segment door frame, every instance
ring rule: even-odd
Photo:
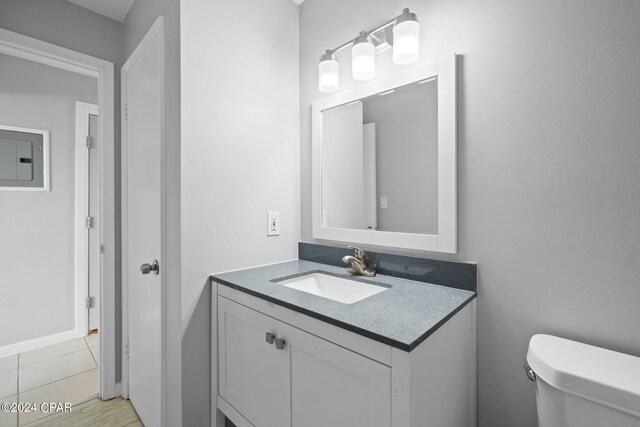
[[[86,218],[88,210],[88,194],[90,190],[86,179],[90,166],[87,161],[87,143],[86,138],[89,134],[88,115],[95,115],[100,117],[98,105],[76,101],[75,106],[75,139],[76,171],[75,195],[76,211],[76,289],[76,307],[75,328],[77,337],[87,336],[89,321],[87,303],[89,283],[85,280],[88,276],[89,266],[89,251],[99,251],[99,243],[97,248],[89,246],[87,240],[88,229],[83,218]]]
[[[114,141],[115,137],[114,98],[115,94],[114,63],[4,29],[0,29],[0,53],[9,55],[80,74],[97,79],[99,112],[99,137],[101,142],[98,148],[100,159],[100,217],[99,228],[100,242],[105,246],[101,259],[101,300],[100,367],[100,396],[104,401],[117,396],[116,377],[116,361],[115,346],[116,342],[115,269],[115,175]]]
[[[122,383],[121,391],[124,398],[129,398],[129,368],[128,351],[129,329],[129,285],[127,274],[129,265],[128,254],[128,182],[127,169],[128,165],[127,150],[129,144],[126,125],[127,107],[127,74],[142,57],[151,44],[157,39],[160,45],[160,62],[164,65],[164,16],[159,16],[135,49],[126,61],[121,70],[121,100],[122,104],[121,149],[121,184],[122,228],[122,346],[124,350],[122,356]],[[165,124],[165,70],[162,66],[160,71],[161,89],[161,139],[160,143],[161,171],[160,189],[161,195],[161,251],[160,255],[161,267],[165,272],[166,248],[165,244],[166,226],[166,197],[165,170],[166,158],[165,137],[166,133]],[[167,366],[166,359],[167,350],[166,303],[166,274],[160,274],[161,288],[161,362],[162,376],[161,380],[162,412],[161,417],[163,426],[166,421],[166,377]]]

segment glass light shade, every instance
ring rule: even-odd
[[[375,75],[375,48],[373,44],[367,36],[362,33],[359,37],[355,39],[354,44],[352,47],[352,75],[354,79],[360,81],[372,79]]]
[[[394,63],[402,65],[410,64],[418,60],[419,56],[419,45],[420,25],[415,15],[409,12],[406,8],[402,15],[396,18],[396,22],[393,28],[393,59]]]
[[[333,58],[321,60],[319,63],[319,91],[325,93],[333,93],[339,90],[339,62]]]

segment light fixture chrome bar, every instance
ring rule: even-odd
[[[394,18],[384,24],[369,31],[365,31],[365,36],[372,36],[375,40],[379,42],[381,40],[375,36],[375,33],[378,33],[383,30],[393,25],[396,19]],[[327,52],[334,54],[346,48],[352,44],[354,40],[353,39],[344,43],[333,49],[327,49]]]
[[[358,36],[332,49],[327,49],[324,54],[320,56],[318,66],[318,88],[321,93],[332,93],[339,90],[340,72],[340,65],[335,54],[350,46],[351,46],[352,66],[352,78],[359,81],[369,80],[375,77],[375,56],[393,47],[393,62],[400,65],[408,65],[418,60],[419,54],[419,39],[420,25],[416,14],[405,8],[401,14],[379,26],[367,31],[361,31]]]

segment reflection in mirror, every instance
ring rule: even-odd
[[[437,79],[433,79],[401,87],[322,111],[322,227],[385,231],[424,234],[438,234],[438,120]]]

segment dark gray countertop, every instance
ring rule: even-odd
[[[277,264],[212,275],[214,281],[351,331],[364,336],[406,351],[410,351],[417,346],[468,303],[476,297],[475,292],[394,277],[381,275],[371,278],[360,278],[348,275],[343,268],[307,261],[297,260]],[[353,279],[380,283],[391,287],[387,290],[352,304],[345,304],[280,285],[271,281],[312,271],[324,271]]]

